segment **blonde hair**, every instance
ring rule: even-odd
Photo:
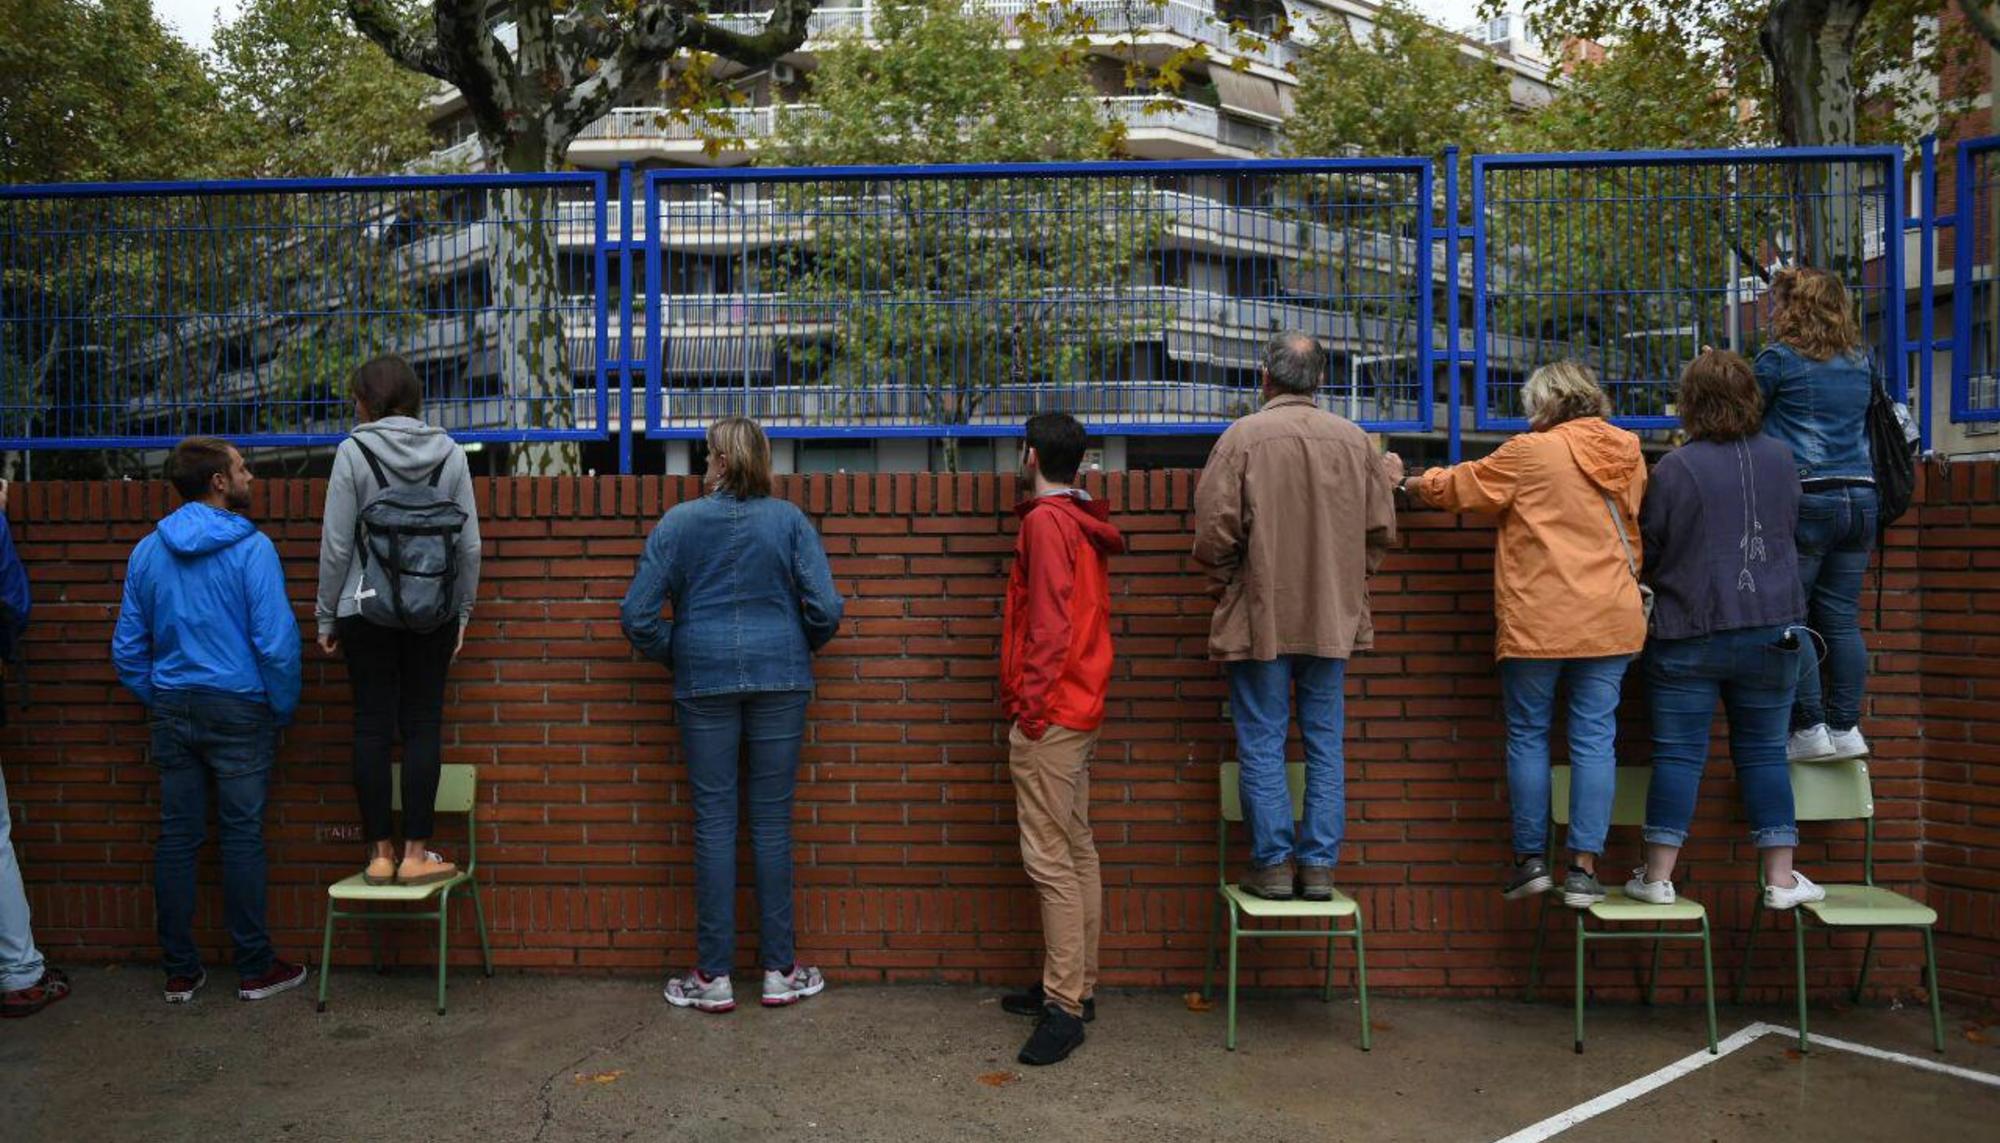
[[[1573,360],[1562,360],[1538,368],[1530,377],[1522,392],[1523,404],[1533,428],[1540,431],[1572,420],[1590,417],[1608,417],[1612,411],[1611,402],[1600,386],[1595,372],[1588,366]]]
[[[1847,289],[1837,275],[1819,268],[1800,268],[1777,271],[1770,285],[1774,304],[1772,331],[1776,339],[1812,360],[1821,362],[1856,349],[1861,343],[1861,336]]]
[[[717,421],[706,431],[709,450],[722,458],[724,466],[718,487],[741,499],[770,495],[772,487],[770,446],[765,433],[756,421],[743,417],[728,417]]]

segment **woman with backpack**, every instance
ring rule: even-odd
[[[763,430],[752,420],[732,416],[710,426],[704,497],[673,506],[651,532],[621,610],[621,628],[636,651],[671,670],[680,736],[693,797],[698,963],[665,984],[665,1000],[677,1007],[724,1013],[735,1006],[730,976],[734,950],[739,759],[747,756],[745,780],[759,910],[763,1005],[780,1007],[815,995],[825,988],[821,970],[795,962],[791,818],[808,703],[813,689],[812,656],[834,636],[843,612],[821,539],[799,508],[772,496],[770,448]],[[660,614],[671,601],[672,619]]]
[[[1790,726],[1789,758],[1795,762],[1863,757],[1869,749],[1857,726],[1869,661],[1857,619],[1863,576],[1875,540],[1880,510],[1866,424],[1875,384],[1873,364],[1861,338],[1847,290],[1837,276],[1824,270],[1804,268],[1778,271],[1771,283],[1773,342],[1755,358],[1755,373],[1764,401],[1764,432],[1790,448],[1802,486],[1796,534],[1800,576],[1808,607],[1807,623],[1824,640],[1826,681],[1824,692],[1815,655],[1803,656]]]
[[[349,382],[358,424],[337,451],[327,489],[315,613],[320,648],[345,658],[353,697],[352,773],[370,856],[363,874],[369,884],[429,884],[457,877],[459,868],[428,848],[440,768],[442,715],[447,671],[461,648],[479,580],[481,544],[467,456],[443,429],[420,421],[423,387],[406,360],[385,354],[359,366]],[[392,748],[399,729],[403,742],[402,772],[403,842],[399,859],[392,832]]]

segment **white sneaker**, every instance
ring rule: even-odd
[[[763,977],[762,1004],[767,1007],[786,1006],[820,993],[825,988],[825,981],[819,968],[795,965],[789,973],[782,973],[775,970],[766,970]]]
[[[703,1012],[720,1013],[731,1011],[735,1005],[730,977],[726,974],[710,978],[695,969],[684,975],[669,978],[663,993],[664,998],[675,1007],[691,1007]]]
[[[1764,904],[1766,908],[1777,910],[1790,910],[1803,903],[1821,901],[1826,898],[1826,890],[1794,870],[1794,885],[1790,887],[1767,885],[1764,890]]]
[[[1673,883],[1669,880],[1653,882],[1645,880],[1643,867],[1634,870],[1633,875],[1624,885],[1624,893],[1629,898],[1653,905],[1670,905],[1675,903],[1676,895]]]
[[[1842,731],[1829,731],[1831,758],[1837,760],[1864,758],[1869,754],[1869,747],[1857,727]]]
[[[1833,743],[1827,726],[1822,723],[1806,729],[1792,733],[1787,745],[1787,757],[1789,762],[1815,761],[1826,761],[1835,759]]]

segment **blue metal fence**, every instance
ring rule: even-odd
[[[353,417],[344,382],[354,366],[378,352],[399,351],[417,367],[427,386],[427,416],[466,441],[607,439],[612,424],[605,393],[607,176],[585,173],[0,188],[0,448],[158,447],[195,432],[284,447],[339,441]]]
[[[1807,264],[1839,270],[1858,298],[1864,333],[1899,396],[1904,390],[1901,152],[1894,148],[1814,149],[1484,156],[1473,158],[1471,213],[1473,232],[1472,351],[1476,422],[1481,429],[1524,429],[1520,392],[1529,372],[1540,363],[1569,356],[1594,365],[1612,398],[1617,422],[1634,429],[1671,428],[1673,393],[1680,369],[1706,344],[1753,355],[1764,342],[1766,280],[1779,264]]]
[[[1995,286],[1996,242],[2000,230],[2000,136],[1962,141],[1957,149],[1955,168],[1955,206],[1948,224],[1953,227],[1952,332],[1952,419],[1957,422],[2000,422],[2000,295]]]
[[[1429,431],[1433,417],[1431,163],[1416,159],[1140,162],[651,172],[646,176],[646,432],[654,437],[694,436],[722,413],[748,413],[779,436],[993,436],[1017,434],[1026,416],[1051,408],[1074,413],[1096,433],[1214,433],[1258,404],[1260,356],[1273,332],[1298,329],[1317,337],[1331,354],[1325,401],[1375,431]]]

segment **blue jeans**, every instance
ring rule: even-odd
[[[695,854],[698,969],[713,977],[731,972],[735,935],[736,845],[740,752],[747,742],[747,799],[760,919],[760,958],[765,968],[787,971],[794,965],[792,813],[809,691],[734,692],[677,699],[680,735],[693,794],[695,814]]]
[[[1859,486],[1804,493],[1801,500],[1796,535],[1801,581],[1808,603],[1808,624],[1824,638],[1826,684],[1823,698],[1819,666],[1813,655],[1801,655],[1796,699],[1790,722],[1793,731],[1824,723],[1832,730],[1851,730],[1858,725],[1868,667],[1867,651],[1859,629],[1858,609],[1864,574],[1875,539],[1879,507],[1878,494],[1873,487]]]
[[[1500,667],[1507,732],[1507,772],[1513,820],[1513,845],[1516,855],[1540,855],[1547,850],[1550,818],[1550,740],[1558,682],[1567,682],[1569,762],[1572,769],[1567,847],[1577,853],[1602,854],[1616,785],[1616,717],[1622,679],[1632,656],[1620,656],[1568,659],[1504,659]]]
[[[266,703],[229,694],[193,690],[157,693],[150,714],[152,762],[160,771],[162,824],[154,855],[157,928],[167,974],[193,976],[203,968],[192,930],[196,901],[196,855],[205,838],[208,786],[213,778],[223,873],[226,924],[235,948],[235,968],[244,979],[267,972],[274,956],[266,927],[267,860],[263,835],[263,820],[278,731],[276,716]]]
[[[1680,848],[1687,838],[1708,753],[1712,720],[1718,697],[1727,712],[1731,754],[1757,847],[1797,846],[1798,838],[1786,750],[1790,714],[1805,634],[1798,631],[1793,647],[1782,646],[1786,625],[1719,632],[1706,637],[1652,642],[1646,657],[1653,740],[1653,769],[1647,801],[1645,841]]]
[[[1270,661],[1233,661],[1225,663],[1240,766],[1240,796],[1251,841],[1251,860],[1255,868],[1268,868],[1293,858],[1300,865],[1329,868],[1336,865],[1344,832],[1345,795],[1343,690],[1346,660],[1292,654]],[[1302,824],[1295,835],[1284,756],[1294,687],[1306,763]]]
[[[11,843],[11,817],[4,778],[0,773],[0,991],[14,991],[30,987],[39,982],[44,973],[44,959],[33,941],[30,911],[17,858]]]

